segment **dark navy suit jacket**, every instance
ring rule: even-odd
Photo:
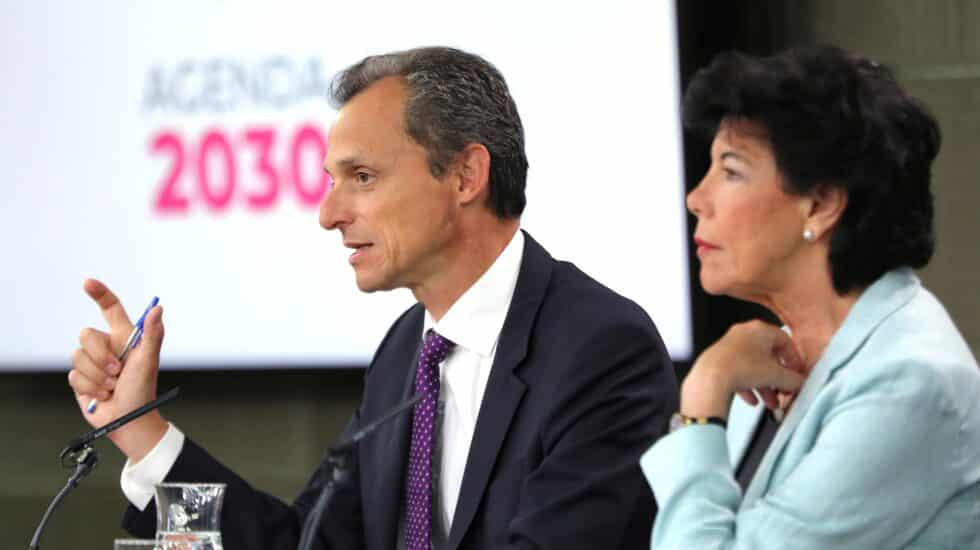
[[[679,407],[677,383],[670,359],[650,318],[639,306],[601,285],[568,263],[556,261],[528,235],[514,295],[500,337],[468,456],[447,549],[530,548],[563,549],[648,548],[656,504],[638,465],[639,456],[666,430],[669,415]],[[353,460],[356,469],[353,486],[336,494],[321,523],[318,538],[320,548],[383,550],[395,549],[410,435],[410,415],[403,415],[360,443]],[[222,521],[224,546],[230,550],[295,549],[304,520],[324,485],[326,473],[322,464],[292,506],[254,489],[187,438],[182,452],[166,480],[228,482]],[[344,435],[377,417],[410,396],[425,310],[418,303],[400,316],[389,329],[366,373],[362,401]],[[123,526],[140,536],[152,536],[155,518],[152,503],[143,513],[130,506]]]

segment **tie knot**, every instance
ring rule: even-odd
[[[442,361],[455,346],[456,344],[447,338],[439,334],[433,328],[426,331],[423,344],[423,355],[433,360],[437,363]]]

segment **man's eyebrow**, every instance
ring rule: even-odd
[[[363,164],[364,163],[359,154],[355,153],[337,160],[335,163],[339,169],[346,169]],[[322,169],[328,174],[332,175],[325,162]]]

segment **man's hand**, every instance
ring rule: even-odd
[[[89,278],[84,284],[84,290],[98,305],[109,327],[108,333],[92,328],[86,328],[81,331],[79,339],[81,346],[72,352],[72,367],[68,379],[83,415],[93,427],[98,427],[134,410],[155,398],[161,347],[164,333],[161,306],[154,307],[145,318],[143,335],[139,344],[127,355],[124,369],[117,358],[133,329],[130,319],[116,296],[103,283]],[[167,431],[167,424],[158,411],[154,411],[113,432],[108,436],[132,462],[138,462],[151,450]],[[92,398],[100,400],[97,408],[91,415],[85,411]]]

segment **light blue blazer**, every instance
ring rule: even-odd
[[[743,496],[733,472],[746,450],[763,409],[734,398],[727,431],[716,425],[687,426],[659,440],[640,460],[659,507],[650,545],[655,549],[805,549],[980,548],[980,371],[977,362],[941,304],[924,288],[911,270],[897,270],[884,275],[863,293],[813,369],[774,438]]]

